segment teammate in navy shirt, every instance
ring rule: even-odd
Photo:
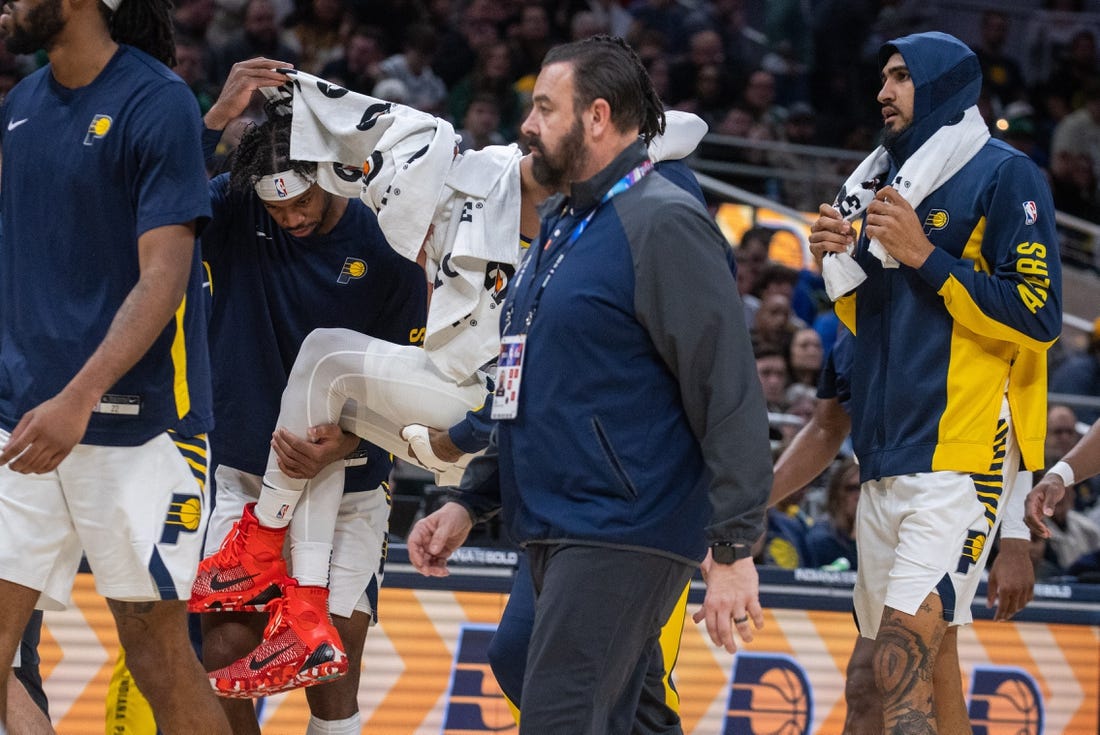
[[[5,6],[0,25],[13,54],[46,50],[50,63],[14,87],[0,111],[3,170],[0,209],[5,237],[0,256],[0,424],[4,446],[0,458],[0,658],[12,659],[19,635],[35,606],[58,609],[67,605],[83,551],[112,612],[133,673],[166,732],[230,733],[229,726],[206,682],[188,641],[184,605],[194,575],[205,518],[205,504],[189,464],[169,434],[190,411],[194,397],[189,360],[194,358],[184,336],[185,294],[193,263],[195,234],[210,213],[200,146],[198,108],[186,85],[164,65],[172,61],[170,4],[164,0],[102,0],[102,4],[25,0]],[[0,705],[6,695],[6,681],[0,679]],[[171,662],[173,676],[164,676],[164,662]]]
[[[424,271],[389,248],[374,214],[361,202],[331,195],[311,181],[316,166],[290,160],[289,108],[269,105],[267,122],[246,132],[233,159],[231,174],[215,177],[209,185],[213,216],[200,241],[214,290],[210,330],[217,426],[212,443],[216,459],[217,501],[206,552],[219,557],[239,553],[232,541],[217,549],[235,520],[253,518],[250,503],[258,496],[285,385],[305,336],[320,327],[342,328],[406,346],[420,342],[428,299]],[[385,550],[390,499],[384,483],[392,467],[391,455],[349,434],[332,445],[335,460],[352,452],[355,458],[332,466],[343,475],[345,494],[333,499],[336,528],[319,529],[310,512],[297,515],[290,527],[292,580],[284,564],[269,570],[247,594],[233,575],[200,576],[197,585],[204,597],[192,599],[195,611],[255,611],[270,607],[271,618],[283,622],[268,629],[267,641],[245,658],[260,641],[263,618],[225,614],[204,616],[204,656],[216,688],[226,696],[244,698],[348,676],[306,692],[314,719],[324,733],[358,732],[358,666],[367,629],[376,616]],[[211,154],[227,122],[245,110],[254,88],[251,66],[236,65],[217,103],[206,116],[205,149]],[[251,731],[257,724],[251,702],[226,702],[226,708],[237,731]],[[282,536],[272,539],[272,554],[282,554]],[[296,622],[311,617],[325,622],[315,627]],[[326,603],[336,620],[336,630],[327,620]],[[294,656],[273,656],[290,645]],[[252,634],[233,623],[245,621]]]

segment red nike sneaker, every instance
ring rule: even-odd
[[[262,611],[266,604],[282,595],[280,586],[287,577],[287,566],[282,554],[287,528],[272,529],[261,526],[254,513],[254,503],[245,506],[241,519],[237,521],[217,552],[200,563],[187,607],[190,612],[245,612]]]
[[[270,618],[261,644],[249,655],[207,675],[217,695],[230,698],[256,698],[301,687],[306,687],[336,679],[347,673],[348,662],[341,640],[327,612],[329,589],[322,587],[300,587],[292,578],[283,587],[283,597],[273,600],[269,607]]]

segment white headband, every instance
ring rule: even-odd
[[[313,179],[301,175],[291,170],[285,171],[261,177],[254,185],[257,196],[262,200],[268,202],[280,202],[303,194],[315,183]]]
[[[122,0],[101,0],[111,11],[116,11],[121,4]]]

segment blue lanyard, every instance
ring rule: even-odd
[[[653,170],[654,164],[647,159],[614,184],[584,218],[574,226],[566,242],[558,253],[539,286],[524,321],[524,334],[529,330],[539,306],[543,293],[567,254],[603,205],[617,195],[628,189]],[[516,287],[513,291],[518,297],[518,287],[531,259],[538,261],[542,253],[547,251],[552,247],[555,240],[552,236],[536,253],[531,254],[524,262],[516,276]],[[513,300],[506,313],[502,333],[506,334],[511,324],[515,304]],[[559,218],[566,213],[567,205],[559,215]]]

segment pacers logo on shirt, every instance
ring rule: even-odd
[[[946,210],[940,209],[933,209],[929,211],[924,220],[924,232],[926,236],[931,234],[931,232],[944,229],[948,224],[950,220],[949,214]]]
[[[181,533],[195,533],[200,526],[202,511],[202,502],[200,497],[192,495],[173,494],[166,517],[159,543],[164,544],[172,544],[177,542]]]
[[[91,146],[95,140],[104,138],[108,133],[111,128],[113,121],[111,116],[104,114],[97,114],[93,118],[88,128],[86,136],[83,142],[84,146]]]
[[[780,654],[758,654],[738,652],[735,662],[723,735],[764,735],[770,733],[782,733],[786,735],[806,735],[812,721],[812,692],[805,670],[793,658]]]
[[[443,735],[466,735],[477,732],[516,732],[514,719],[489,665],[487,651],[494,632],[494,627],[481,625],[465,625],[461,630],[458,637],[443,730]]]
[[[367,271],[367,266],[366,262],[360,259],[352,257],[348,257],[342,267],[341,272],[337,280],[338,283],[343,284],[349,283],[352,280],[356,280],[364,277]]]
[[[973,670],[970,701],[968,712],[974,735],[1038,735],[1043,732],[1044,712],[1042,698],[1036,682],[1026,670],[1012,667],[990,667],[978,666]]]

